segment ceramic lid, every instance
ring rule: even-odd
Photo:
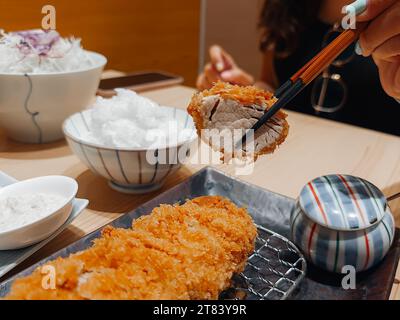
[[[300,207],[309,218],[318,224],[332,229],[346,231],[366,229],[377,223],[384,217],[387,203],[386,199],[382,192],[375,186],[367,181],[353,176],[339,175],[330,175],[317,178],[307,184],[302,190],[299,199]]]

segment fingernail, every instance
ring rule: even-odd
[[[216,65],[216,68],[218,72],[222,72],[224,69],[224,64],[222,62],[218,62]]]
[[[355,50],[356,54],[361,56],[363,55],[363,51],[361,46],[358,40],[355,45]]]
[[[354,14],[359,15],[366,11],[367,7],[367,0],[357,0],[349,5],[345,6],[345,11],[347,14],[351,14],[356,13]]]
[[[225,71],[221,73],[221,77],[224,79],[229,78],[232,76],[232,72],[228,70],[229,71]]]

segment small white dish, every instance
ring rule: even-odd
[[[40,242],[31,246],[22,249],[12,250],[6,250],[0,251],[0,278],[24,261],[64,231],[83,211],[87,207],[90,202],[86,199],[81,199],[75,198],[73,201],[73,208],[71,213],[66,222],[58,229],[47,238]],[[15,178],[11,177],[4,173],[5,172],[0,171],[0,188],[19,182]]]
[[[34,222],[18,228],[0,233],[0,250],[13,250],[23,248],[39,242],[47,238],[63,225],[71,214],[72,208],[72,203],[78,191],[78,184],[74,179],[63,176],[46,176],[18,182],[0,189],[0,197],[14,196],[20,194],[26,194],[34,192],[52,194],[62,196],[66,201],[61,205],[59,209]]]

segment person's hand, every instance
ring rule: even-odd
[[[249,74],[239,68],[233,58],[223,49],[219,45],[215,45],[210,48],[209,52],[211,61],[204,68],[203,73],[200,74],[197,80],[197,87],[199,90],[203,90],[211,88],[215,82],[219,81],[223,81],[228,82],[234,84],[245,86],[254,84],[254,78]]]
[[[367,8],[365,12],[358,17],[357,21],[371,21],[366,30],[362,33],[359,41],[363,56],[372,56],[379,69],[380,77],[383,88],[389,95],[400,100],[400,1],[396,0],[367,0]]]

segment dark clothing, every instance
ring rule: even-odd
[[[304,113],[351,124],[400,136],[400,104],[385,93],[380,82],[378,70],[372,59],[355,55],[350,62],[341,67],[330,67],[330,72],[340,74],[348,90],[346,103],[342,109],[332,114],[316,112],[312,106],[311,101],[312,83],[288,106],[288,109]],[[282,83],[292,76],[296,71],[320,51],[325,36],[331,27],[321,22],[317,22],[300,35],[300,40],[298,49],[288,57],[283,59],[275,59],[275,69],[280,83]],[[338,98],[327,95],[327,99],[334,98]],[[329,92],[331,96],[335,95],[334,92]],[[347,52],[349,57],[350,48]],[[320,90],[317,91],[319,96]]]

